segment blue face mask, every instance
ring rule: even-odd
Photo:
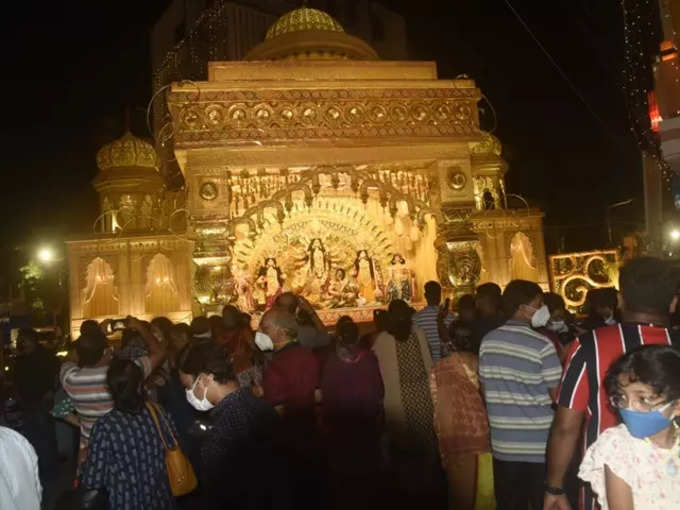
[[[641,439],[654,435],[672,425],[672,419],[667,417],[662,414],[662,410],[664,410],[672,404],[670,402],[661,408],[650,412],[644,412],[627,409],[618,409],[622,419],[632,436]]]

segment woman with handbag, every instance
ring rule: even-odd
[[[87,458],[82,470],[81,489],[92,508],[106,508],[106,502],[111,510],[171,510],[176,508],[172,487],[174,481],[168,477],[168,469],[171,465],[169,451],[177,451],[175,426],[171,419],[160,406],[148,404],[142,393],[144,378],[142,371],[133,361],[119,359],[112,361],[107,373],[107,383],[114,402],[113,410],[97,420],[92,430]]]
[[[286,466],[281,464],[281,457],[275,454],[275,440],[280,422],[280,417],[270,404],[254,396],[250,387],[239,387],[237,377],[224,349],[210,342],[200,342],[187,345],[180,355],[178,361],[180,379],[185,387],[187,399],[194,408],[200,411],[210,411],[211,426],[203,437],[200,454],[200,463],[197,468],[201,485],[201,510],[216,509],[241,509],[256,510],[288,507]]]

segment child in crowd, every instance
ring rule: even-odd
[[[624,423],[606,430],[587,451],[579,471],[579,477],[588,482],[596,493],[603,510],[639,510],[652,509],[659,510],[680,508],[680,434],[675,420],[680,414],[680,351],[675,348],[666,346],[644,346],[621,357],[609,370],[605,382],[611,405],[618,410]]]

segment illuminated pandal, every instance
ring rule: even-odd
[[[182,322],[197,314],[220,313],[223,304],[232,303],[257,317],[281,290],[297,291],[311,301],[327,325],[348,314],[358,321],[371,321],[374,308],[384,308],[391,299],[404,298],[417,308],[423,303],[423,283],[439,280],[447,297],[473,291],[481,277],[504,286],[511,279],[531,274],[542,286],[548,287],[541,211],[534,209],[508,209],[503,177],[507,169],[499,139],[479,129],[478,106],[481,94],[471,79],[440,80],[433,62],[381,61],[368,43],[347,34],[327,13],[303,7],[283,16],[272,26],[265,41],[251,49],[244,61],[209,62],[207,81],[182,80],[161,84],[153,97],[154,116],[159,122],[154,146],[129,134],[101,148],[98,160],[100,171],[94,183],[101,199],[101,214],[95,223],[96,236],[68,244],[72,290],[86,287],[81,275],[93,257],[107,257],[120,293],[119,312],[148,319],[159,313]],[[171,161],[181,169],[184,188],[169,192],[158,168]],[[76,329],[89,312],[79,292],[71,292],[72,329]],[[513,249],[513,239],[522,239],[522,250]]]

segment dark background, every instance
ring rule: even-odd
[[[546,235],[549,252],[605,247],[604,215],[607,204],[635,197],[634,205],[619,209],[613,215],[618,234],[643,222],[641,158],[630,131],[622,88],[623,26],[620,2],[596,0],[557,0],[550,2],[511,0],[514,6],[584,98],[587,107],[549,61],[503,0],[402,1],[384,2],[407,18],[411,59],[436,59],[442,79],[465,73],[475,80],[496,111],[498,135],[511,168],[506,179],[509,191],[520,194],[546,212]],[[148,32],[167,2],[161,0],[123,1],[110,2],[14,2],[4,5],[2,36],[4,82],[2,120],[2,185],[0,189],[0,234],[4,242],[0,254],[0,278],[6,278],[12,266],[42,243],[60,244],[66,237],[91,231],[96,214],[96,196],[89,183],[96,174],[95,153],[101,145],[122,135],[124,105],[133,105],[133,132],[147,137],[143,111],[151,95]],[[482,128],[491,129],[494,118],[488,105],[482,101]],[[0,296],[7,284],[0,279]]]

